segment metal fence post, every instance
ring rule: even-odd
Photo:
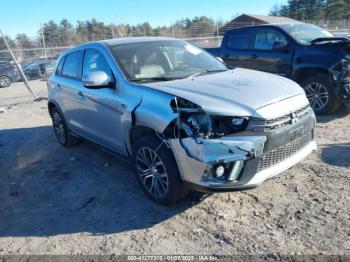
[[[172,21],[171,28],[172,37],[175,38],[175,26],[173,22]]]
[[[43,24],[40,23],[41,29],[41,35],[43,44],[44,52],[46,60],[47,60],[48,57],[47,54],[45,39],[44,34],[44,29]]]
[[[17,68],[19,73],[20,73],[21,77],[24,82],[26,87],[33,96],[36,101],[38,98],[31,86],[21,67],[17,61],[17,60],[12,51],[8,43],[6,38],[1,30],[0,31],[0,36],[2,37],[5,44],[10,53],[11,56]]]
[[[112,22],[110,26],[111,30],[112,38],[114,39],[115,38],[114,25]]]

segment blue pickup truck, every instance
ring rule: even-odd
[[[228,66],[239,67],[263,71],[287,77],[299,83],[304,89],[312,107],[316,114],[322,115],[335,111],[343,102],[350,108],[350,39],[343,37],[336,37],[332,34],[314,25],[301,23],[296,24],[280,24],[253,26],[236,29],[226,32],[220,47],[216,48],[207,48],[206,50],[214,56],[222,58]]]

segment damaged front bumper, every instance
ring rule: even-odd
[[[215,139],[197,139],[193,138],[175,139],[170,139],[169,143],[174,155],[179,168],[180,173],[185,184],[192,189],[199,191],[209,192],[232,191],[248,189],[256,187],[262,184],[266,180],[283,172],[295,165],[309,155],[312,151],[316,150],[316,144],[313,139],[314,121],[309,119],[281,132],[267,134],[235,136],[228,136]],[[284,157],[274,162],[273,157],[278,157],[278,153]],[[270,161],[270,157],[273,165],[266,165],[266,161]],[[303,134],[294,132],[303,129]],[[298,150],[293,151],[296,147]]]

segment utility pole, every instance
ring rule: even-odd
[[[175,24],[173,23],[172,22],[171,27],[172,37],[175,38]]]
[[[44,33],[44,28],[41,22],[40,24],[41,30],[41,34],[44,51],[46,61],[48,57],[47,55],[47,52],[46,47]]]
[[[220,42],[219,31],[219,20],[216,20],[216,40],[217,44],[215,45],[220,46]]]
[[[217,19],[216,24],[216,37],[219,37],[219,22]]]
[[[10,53],[11,56],[21,76],[23,81],[24,81],[26,87],[33,96],[35,100],[39,99],[33,90],[21,67],[17,61],[17,60],[14,55],[11,49],[5,36],[1,30],[0,31],[0,36],[2,37],[5,44]]]
[[[114,25],[112,22],[110,26],[111,28],[112,38],[115,38]]]

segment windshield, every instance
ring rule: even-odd
[[[215,58],[199,48],[185,41],[177,40],[170,40],[168,41],[162,41],[135,43],[125,44],[112,46],[111,50],[121,68],[129,81],[138,82],[150,82],[174,80],[204,74],[219,72],[228,70],[226,66]]]
[[[286,25],[281,25],[279,26],[283,29],[297,41],[298,43],[303,44],[308,44],[312,41],[318,38],[333,37],[334,37],[334,35],[323,29],[315,25],[309,24],[284,24]]]

